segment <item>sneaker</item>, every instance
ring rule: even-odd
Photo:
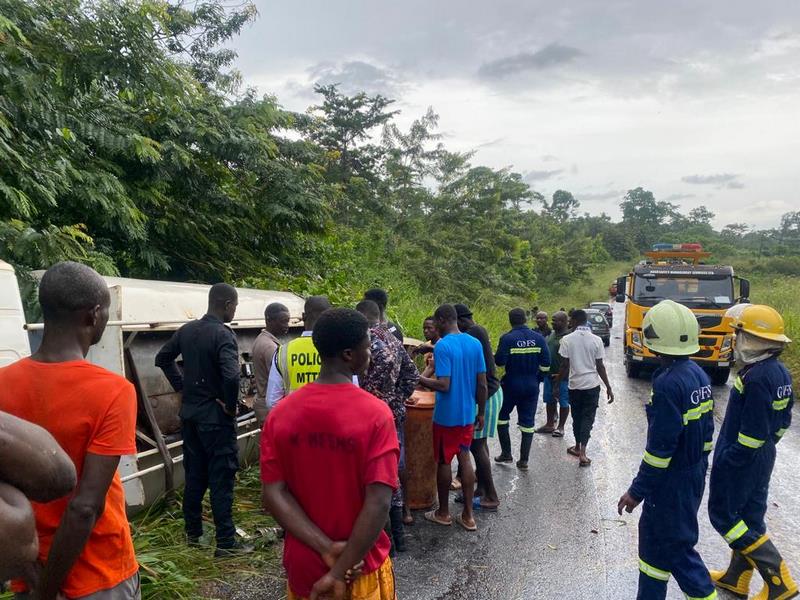
[[[526,461],[519,460],[516,464],[517,468],[521,470],[527,471],[529,467],[528,466],[528,462]]]
[[[501,454],[494,459],[496,463],[513,463],[514,461],[513,457],[509,455],[505,455]]]
[[[214,554],[214,558],[228,558],[252,553],[255,549],[252,546],[244,545],[239,542],[235,542],[233,546],[223,548],[217,547]]]
[[[200,536],[197,536],[187,535],[186,539],[187,541],[187,546],[197,548],[202,546],[201,542],[200,541]]]

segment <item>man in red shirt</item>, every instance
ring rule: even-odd
[[[73,494],[52,502],[33,504],[39,543],[39,560],[44,566],[38,585],[31,595],[35,600],[76,599],[91,596],[92,600],[138,600],[140,596],[138,568],[126,514],[123,490],[117,469],[121,455],[135,454],[136,395],[133,387],[125,378],[85,361],[90,346],[99,342],[109,318],[110,295],[103,279],[89,267],[71,262],[61,262],[47,270],[39,286],[39,299],[44,319],[43,343],[35,354],[0,370],[0,409],[40,426],[51,434],[73,462],[79,479]],[[14,589],[21,598],[29,597],[22,582],[15,582]]]
[[[370,360],[370,344],[367,320],[356,311],[341,308],[326,310],[315,325],[312,339],[322,361],[319,377],[288,396],[270,412],[261,437],[261,474],[264,506],[286,531],[283,562],[287,573],[289,600],[323,597],[380,600],[395,600],[393,568],[389,558],[390,542],[383,528],[387,519],[393,490],[397,487],[399,450],[392,412],[386,404],[352,383],[353,375],[364,372]],[[361,575],[348,585],[348,572],[362,563]]]

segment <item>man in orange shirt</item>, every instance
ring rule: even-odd
[[[23,582],[13,582],[18,598],[41,600],[90,598],[94,600],[138,600],[140,596],[138,569],[126,514],[123,490],[117,470],[121,455],[135,454],[136,398],[134,388],[125,378],[87,362],[85,357],[90,347],[99,341],[108,321],[110,298],[105,281],[91,268],[72,262],[61,262],[48,269],[40,283],[39,296],[45,324],[42,344],[35,354],[0,370],[0,409],[41,426],[51,434],[74,463],[78,478],[78,485],[70,496],[45,504],[33,503],[39,546],[39,560],[44,565],[37,588],[28,591]]]

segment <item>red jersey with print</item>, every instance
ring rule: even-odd
[[[392,413],[386,404],[371,394],[350,383],[332,385],[310,383],[291,394],[271,411],[261,436],[261,478],[264,483],[284,482],[307,516],[333,541],[349,540],[355,522],[363,506],[367,486],[376,482],[395,489],[398,481],[399,446]],[[313,586],[328,570],[320,555],[287,532],[284,548],[284,563],[291,592],[302,597],[308,597]],[[384,531],[365,558],[365,574],[377,570],[387,558],[391,544]]]

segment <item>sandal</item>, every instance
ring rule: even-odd
[[[425,513],[424,516],[425,520],[432,522],[441,526],[452,526],[452,517],[448,520],[440,519],[436,514],[436,510],[430,511]]]
[[[541,434],[551,434],[553,433],[555,429],[554,427],[545,425],[545,426],[538,427],[540,428],[534,430],[534,433]]]
[[[574,446],[567,449],[567,453],[571,455],[576,457],[580,457],[580,454],[578,450]]]
[[[472,525],[467,524],[463,519],[463,515],[456,515],[455,519],[457,523],[467,531],[472,532],[477,532],[477,525],[474,521]]]
[[[591,465],[592,461],[587,457],[588,458],[581,459],[579,463],[580,468],[581,467],[588,467]]]
[[[557,429],[555,429],[552,433],[552,437],[559,438],[563,438],[564,436],[564,431]]]

